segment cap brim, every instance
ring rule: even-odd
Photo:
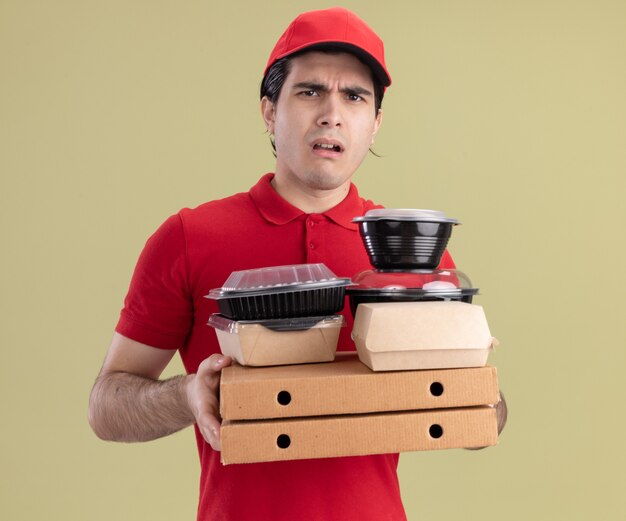
[[[307,45],[297,49],[293,49],[283,55],[276,57],[276,60],[305,52],[319,50],[333,50],[344,51],[353,54],[363,62],[370,67],[377,81],[384,87],[388,87],[391,83],[391,78],[385,69],[376,58],[358,46],[344,42],[332,41],[321,42],[311,45]],[[268,66],[266,73],[269,68]]]

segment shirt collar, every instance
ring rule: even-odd
[[[249,193],[255,205],[263,217],[269,222],[280,225],[285,224],[305,214],[304,212],[288,202],[279,195],[270,184],[275,174],[269,173],[263,176],[251,189]],[[351,221],[354,217],[363,215],[364,211],[363,202],[359,196],[356,186],[351,183],[347,196],[337,205],[321,214],[341,226],[351,230],[358,230],[358,224]]]

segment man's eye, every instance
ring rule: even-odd
[[[355,94],[348,94],[348,99],[351,101],[361,101],[365,98],[363,98],[359,95]]]
[[[300,94],[305,97],[312,97],[316,95],[317,93],[316,91],[312,90],[305,90],[307,91],[302,91]]]

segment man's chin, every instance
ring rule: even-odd
[[[350,177],[336,175],[324,173],[310,173],[305,177],[304,181],[307,186],[312,189],[325,191],[338,189],[349,181]]]

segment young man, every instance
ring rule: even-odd
[[[221,286],[232,271],[266,266],[323,262],[340,277],[349,277],[371,266],[352,218],[376,206],[360,197],[350,180],[374,141],[382,120],[380,105],[385,88],[392,83],[385,66],[382,40],[359,18],[343,8],[305,13],[294,20],[276,44],[268,62],[261,91],[261,112],[276,152],[276,172],[264,175],[251,191],[182,211],[168,219],[147,242],[138,262],[113,339],[90,399],[90,422],[97,435],[105,440],[144,441],[164,436],[194,424],[202,468],[198,520],[398,520],[405,519],[396,472],[398,455],[385,455],[225,466],[220,464],[219,374],[232,360],[221,355],[214,331],[206,325],[209,315],[217,310],[215,303],[203,297],[212,289]],[[178,349],[188,374],[163,381],[158,378]],[[343,330],[339,350],[355,349],[349,337],[352,320],[347,312],[348,327]],[[453,267],[450,257],[444,257],[444,267]]]

